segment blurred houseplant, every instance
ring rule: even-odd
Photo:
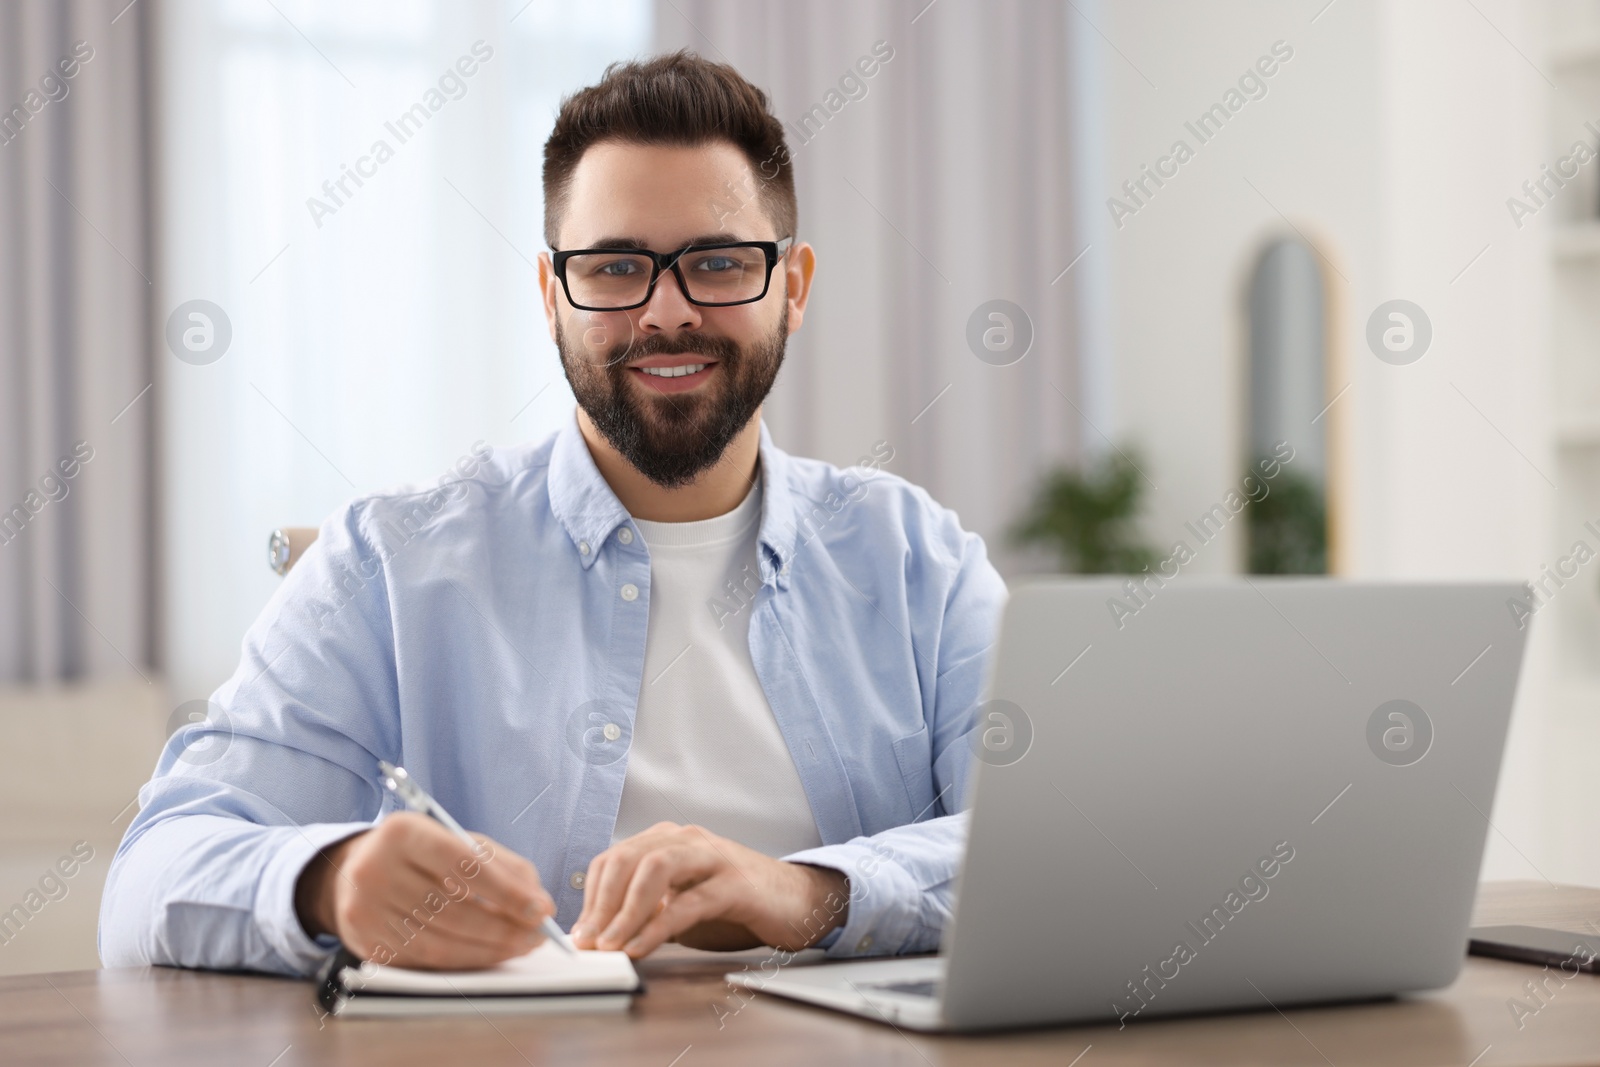
[[[1085,574],[1133,574],[1155,565],[1159,556],[1139,536],[1136,524],[1143,504],[1144,480],[1135,461],[1121,452],[1109,452],[1080,468],[1059,467],[1045,474],[1027,511],[1009,533],[1017,546],[1043,545],[1056,551],[1063,571]]]
[[[1318,481],[1300,472],[1284,469],[1272,481],[1269,495],[1251,504],[1248,510],[1248,572],[1256,574],[1322,574],[1327,572],[1327,516],[1324,489]]]

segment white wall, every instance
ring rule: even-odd
[[[1542,162],[1546,84],[1525,59],[1543,48],[1537,5],[1485,0],[1477,4],[1313,0],[1293,4],[1248,0],[1189,5],[1133,1],[1101,6],[1098,26],[1109,40],[1099,57],[1106,95],[1105,196],[1187,133],[1183,128],[1280,39],[1295,49],[1260,100],[1250,101],[1144,208],[1109,233],[1116,423],[1150,457],[1154,481],[1150,533],[1164,545],[1236,480],[1243,463],[1243,286],[1254,255],[1267,238],[1296,228],[1325,251],[1334,284],[1335,377],[1351,386],[1328,416],[1344,439],[1346,570],[1351,576],[1524,578],[1538,570],[1556,493],[1539,472],[1551,473],[1545,358],[1547,270],[1543,234],[1511,227],[1503,202]],[[1545,653],[1536,628],[1495,814],[1484,875],[1600,882],[1600,858],[1587,858],[1580,843],[1600,836],[1600,805],[1540,773],[1546,753]],[[1364,344],[1366,318],[1377,305],[1395,297],[1419,303],[1434,324],[1432,348],[1418,363],[1398,367],[1379,362]],[[1241,528],[1199,554],[1193,572],[1225,573],[1237,567]],[[1558,835],[1551,814],[1585,803],[1590,814]]]

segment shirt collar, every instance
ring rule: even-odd
[[[572,540],[583,568],[590,568],[613,532],[631,518],[597,467],[578,426],[575,412],[557,433],[551,452],[548,480],[551,511]],[[774,444],[764,420],[759,426],[759,461],[762,467],[762,515],[758,532],[760,576],[763,582],[786,590],[798,531],[795,522],[794,488],[791,482],[791,458]]]

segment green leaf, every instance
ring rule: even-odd
[[[1133,574],[1155,565],[1160,557],[1141,538],[1138,529],[1145,485],[1136,461],[1120,452],[1112,452],[1091,462],[1086,469],[1059,467],[1045,474],[1028,509],[1010,531],[1011,540],[1019,546],[1044,545],[1056,551],[1064,572],[1091,574]]]

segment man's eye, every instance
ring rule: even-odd
[[[629,260],[621,260],[605,264],[599,268],[598,273],[614,276],[625,276],[637,272],[639,268],[638,264]]]
[[[707,257],[696,264],[696,270],[706,270],[714,272],[721,272],[738,268],[738,263],[730,257],[725,256]]]

